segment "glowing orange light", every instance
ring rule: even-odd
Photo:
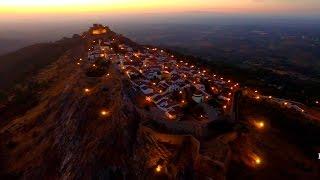
[[[226,109],[227,107],[228,106],[224,105],[223,108]]]
[[[260,98],[260,96],[256,96],[256,99],[259,100]]]
[[[256,165],[260,165],[262,162],[261,158],[257,156],[257,157],[254,158],[254,161]]]
[[[100,114],[103,116],[107,116],[109,113],[109,112],[105,110],[101,110]]]
[[[86,88],[83,90],[87,93],[90,92],[90,89]]]
[[[257,128],[261,129],[265,127],[265,123],[262,121],[255,121],[254,123]]]
[[[161,172],[162,168],[162,166],[161,165],[157,165],[157,168],[156,166],[155,170],[157,173]]]
[[[151,97],[146,97],[146,99],[149,103],[150,102],[152,101]]]
[[[170,114],[168,114],[169,119],[175,119],[175,116],[174,116]]]

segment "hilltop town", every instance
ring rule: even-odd
[[[101,25],[95,24],[89,31],[91,35],[88,39],[88,53],[87,60],[95,68],[97,68],[95,62],[101,59],[116,65],[117,68],[128,77],[135,90],[140,90],[136,95],[145,96],[145,100],[158,108],[163,115],[156,118],[165,118],[177,121],[188,118],[184,117],[185,114],[191,114],[193,112],[183,113],[183,109],[189,108],[195,111],[196,106],[202,106],[204,110],[197,112],[198,117],[190,120],[211,122],[218,119],[222,116],[227,115],[232,119],[229,120],[235,120],[235,109],[234,98],[235,94],[240,88],[239,83],[232,81],[221,76],[204,67],[198,67],[186,59],[179,59],[164,50],[153,47],[133,47],[116,39],[105,36],[110,29]],[[244,93],[249,96],[257,100],[264,99],[295,110],[304,114],[305,111],[299,103],[277,98],[270,96],[263,96],[256,90],[251,90],[246,88]]]
[[[230,121],[234,120],[234,105],[233,105],[235,93],[239,88],[239,83],[234,82],[217,75],[204,68],[197,67],[193,63],[186,60],[181,60],[161,49],[149,47],[138,46],[132,47],[125,43],[121,42],[115,37],[110,38],[104,34],[111,30],[101,25],[94,25],[86,36],[88,39],[88,56],[80,60],[83,62],[91,65],[93,69],[99,69],[97,61],[105,61],[110,63],[128,78],[134,90],[133,95],[139,105],[147,105],[151,107],[152,114],[154,115],[153,119],[164,121],[173,122],[181,121],[181,124],[202,124],[202,127],[212,122],[228,115]]]

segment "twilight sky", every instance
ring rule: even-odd
[[[93,23],[100,23],[108,25],[114,30],[121,33],[144,30],[157,24],[161,27],[165,24],[227,24],[244,24],[248,23],[253,24],[274,24],[309,25],[313,27],[315,23],[319,24],[320,20],[320,0],[0,0],[0,46],[1,44],[1,39],[17,39],[29,44],[40,41],[55,40],[64,36],[68,36],[85,31]]]
[[[32,31],[46,28],[54,29],[52,28],[61,29],[57,26],[65,26],[80,27],[84,27],[93,22],[105,23],[110,25],[152,23],[184,23],[211,22],[214,18],[229,17],[236,21],[235,18],[243,18],[247,20],[254,18],[289,18],[295,21],[299,17],[304,18],[301,22],[305,22],[305,18],[309,20],[319,19],[320,15],[320,0],[0,0],[0,38],[6,32],[21,30],[26,31]]]
[[[143,12],[164,13],[171,13],[195,11],[227,13],[232,13],[269,14],[288,14],[297,15],[301,14],[306,15],[313,15],[320,11],[320,0],[0,0],[0,15],[13,17],[43,14],[51,14],[55,13],[66,14],[103,13],[101,12],[118,13],[139,13]]]

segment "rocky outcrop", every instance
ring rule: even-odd
[[[230,134],[224,135],[210,142],[210,147],[208,147],[204,150],[200,150],[200,142],[191,135],[175,135],[157,131],[148,126],[148,122],[145,122],[140,125],[137,135],[137,143],[135,144],[134,159],[136,163],[135,171],[139,174],[138,175],[147,179],[153,179],[162,177],[166,177],[170,179],[183,179],[187,177],[197,179],[211,178],[214,179],[224,179],[228,162],[231,156],[231,151],[228,144],[231,141],[235,140],[234,134]],[[157,172],[156,169],[159,165],[163,168],[161,172]]]

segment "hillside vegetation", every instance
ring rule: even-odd
[[[75,36],[72,38],[65,38],[59,41],[50,43],[41,43],[29,46],[14,52],[0,56],[0,91],[5,92],[12,88],[13,86],[26,80],[32,75],[33,75],[41,69],[56,60],[71,47],[77,44],[81,41],[81,37]]]

